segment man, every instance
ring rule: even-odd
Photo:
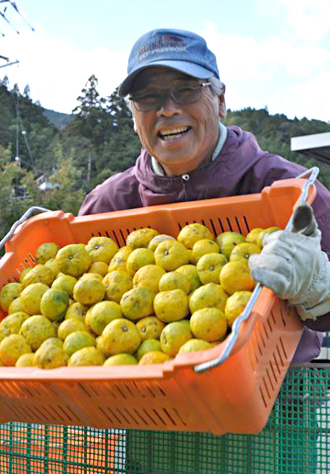
[[[225,85],[221,82],[215,56],[208,48],[204,39],[192,32],[170,29],[158,29],[143,35],[134,45],[129,58],[128,73],[119,90],[120,95],[129,98],[134,121],[134,127],[143,147],[134,167],[111,177],[92,191],[85,199],[79,213],[83,215],[181,201],[186,201],[253,193],[257,193],[276,180],[295,177],[304,171],[303,167],[261,150],[254,136],[236,126],[226,128],[220,121],[226,116]],[[318,229],[310,206],[301,206],[297,212],[295,222],[295,232],[277,232],[269,236],[260,255],[251,257],[249,263],[254,278],[274,290],[277,295],[295,305],[305,325],[302,337],[294,358],[294,362],[307,362],[318,356],[322,341],[321,331],[330,330],[330,266],[326,252],[330,257],[330,194],[321,184],[317,183],[317,196],[313,204]],[[315,455],[311,453],[311,473],[315,466]],[[322,232],[322,253],[319,241]]]
[[[92,191],[85,199],[80,210],[79,215],[98,213],[158,204],[252,193],[257,193],[276,180],[295,177],[304,171],[303,167],[261,150],[254,136],[235,126],[226,128],[220,121],[226,116],[225,85],[221,82],[215,56],[208,48],[204,39],[192,32],[170,29],[158,29],[143,35],[134,45],[129,58],[127,76],[119,88],[120,95],[129,97],[136,131],[143,147],[134,167],[111,177]],[[322,341],[322,332],[330,329],[330,265],[319,245],[320,231],[322,235],[322,248],[330,257],[330,194],[321,184],[317,183],[317,195],[313,207],[319,230],[315,228],[311,236],[277,233],[270,237],[260,257],[256,256],[250,259],[250,268],[255,279],[270,287],[281,297],[296,305],[305,323],[303,335],[294,358],[294,362],[307,362],[318,356]],[[292,255],[292,247],[298,250],[298,255]]]

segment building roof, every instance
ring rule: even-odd
[[[315,158],[320,161],[330,164],[330,132],[322,133],[291,138],[291,151],[299,152],[311,157]]]

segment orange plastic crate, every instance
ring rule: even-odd
[[[176,355],[175,359],[162,364],[135,366],[61,368],[52,370],[0,367],[0,422],[15,421],[34,423],[90,426],[100,428],[123,428],[145,430],[206,431],[216,434],[233,433],[258,433],[265,425],[301,336],[302,325],[295,312],[269,290],[264,287],[249,317],[241,326],[238,339],[229,358],[221,365],[202,373],[196,373],[193,366],[213,359],[222,353],[226,341],[207,351]],[[300,177],[276,182],[257,194],[156,206],[75,218],[72,214],[65,214],[60,211],[44,213],[31,218],[19,227],[7,243],[5,256],[0,260],[0,287],[10,281],[15,281],[22,269],[35,264],[34,257],[39,244],[53,240],[61,246],[71,243],[87,242],[92,236],[110,236],[122,247],[129,233],[137,228],[152,227],[160,232],[175,236],[186,223],[199,222],[205,225],[216,235],[229,230],[238,231],[246,235],[252,228],[274,226],[285,227],[292,213],[293,207],[299,197],[305,180]],[[316,190],[312,186],[308,202],[313,199]]]

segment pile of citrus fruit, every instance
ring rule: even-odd
[[[248,259],[251,254],[260,253],[265,233],[276,231],[277,227],[255,228],[245,237],[237,232],[224,232],[216,237],[202,224],[195,223],[184,226],[176,238],[162,234],[151,228],[137,229],[128,235],[125,246],[121,248],[109,237],[92,237],[87,244],[71,244],[61,248],[54,241],[39,245],[36,255],[36,266],[23,270],[18,282],[5,284],[0,293],[0,306],[7,315],[0,323],[0,365],[21,367],[32,366],[47,369],[65,366],[140,364],[162,363],[173,358],[179,353],[206,350],[213,347],[227,337],[235,320],[247,304],[255,284],[249,272]]]

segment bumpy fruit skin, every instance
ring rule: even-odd
[[[20,283],[12,282],[14,283],[9,283],[3,286],[0,293],[0,305],[3,310],[3,311],[8,312],[9,307],[12,302],[17,298],[20,296],[22,290],[22,286]]]
[[[190,324],[188,320],[183,320],[170,323],[164,328],[161,334],[160,341],[162,351],[171,357],[175,357],[182,345],[186,343],[189,340],[193,338],[190,327]]]
[[[155,262],[154,253],[147,248],[138,248],[134,249],[127,259],[126,264],[127,271],[132,278],[133,278],[137,271],[147,265],[153,265]]]
[[[26,340],[31,347],[32,350],[35,351],[39,348],[44,341],[51,337],[55,337],[56,332],[50,320],[43,316],[39,315],[34,315],[36,316],[32,316],[25,321],[23,323],[20,329],[20,333]]]
[[[160,335],[162,331],[165,326],[166,325],[155,316],[149,316],[139,320],[136,324],[136,326],[140,334],[142,341],[149,339],[159,339]]]
[[[112,301],[119,303],[124,293],[128,291],[133,288],[133,281],[129,274],[125,271],[121,270],[114,270],[109,273],[104,277],[103,282],[105,289],[105,298]]]
[[[237,291],[252,291],[255,286],[255,283],[250,274],[248,265],[245,261],[241,259],[242,260],[228,262],[222,269],[220,275],[220,283],[224,290],[230,295],[231,295]]]
[[[18,334],[12,334],[1,341],[0,346],[0,358],[3,365],[8,366],[15,366],[17,361],[21,355],[31,352],[31,347],[23,336]]]
[[[191,330],[193,334],[196,338],[201,339],[208,342],[213,342],[221,339],[226,334],[227,328],[227,321],[224,313],[220,310],[216,308],[203,308],[193,313],[190,319],[190,324]]]
[[[45,264],[45,263],[51,259],[55,258],[57,253],[60,248],[60,246],[54,242],[47,242],[45,243],[40,245],[37,250],[36,255],[36,259],[37,263]]]
[[[194,244],[198,241],[204,239],[215,240],[212,234],[207,227],[201,224],[197,223],[193,223],[187,225],[183,227],[179,233],[177,238],[178,242],[182,243],[185,247],[189,249],[193,249]]]
[[[62,318],[66,311],[68,307],[69,303],[69,296],[66,291],[54,288],[51,288],[44,293],[41,299],[40,304],[40,308],[41,314],[47,318],[51,321],[57,321]]]
[[[195,338],[191,339],[181,346],[179,350],[179,354],[183,353],[199,351],[207,350],[213,347],[210,343],[204,340]]]
[[[120,302],[120,306],[123,313],[125,317],[132,321],[136,321],[153,313],[153,307],[154,293],[147,288],[143,287],[137,287],[130,290],[123,295]]]
[[[124,365],[137,365],[138,363],[137,359],[132,355],[130,354],[125,353],[122,353],[114,355],[106,359],[103,365],[105,366]]]
[[[188,298],[187,294],[181,289],[177,289],[175,290],[165,291],[157,294],[154,300],[154,310],[156,315],[162,322],[167,323],[184,319],[188,315],[189,311]]]
[[[161,364],[169,360],[171,360],[171,357],[163,352],[159,351],[152,351],[147,353],[140,359],[139,363],[140,365],[157,364]]]
[[[155,261],[156,265],[161,266],[165,271],[169,272],[175,270],[181,266],[189,263],[189,252],[183,244],[178,242],[174,240],[167,240],[160,243],[157,247],[154,253]]]
[[[91,277],[85,278],[80,278],[74,287],[73,294],[74,300],[78,302],[83,305],[92,305],[103,300],[106,290],[105,286],[102,281],[98,278]]]
[[[84,245],[80,244],[71,244],[64,247],[59,250],[56,256],[56,261],[58,265],[60,272],[70,275],[74,277],[79,277],[88,270],[92,262],[91,258]]]
[[[29,285],[33,283],[42,283],[48,286],[50,286],[53,282],[55,278],[55,276],[51,269],[47,266],[43,264],[38,264],[27,273],[24,277],[22,281],[22,285],[24,289],[25,288]]]
[[[139,229],[131,232],[128,236],[126,240],[126,245],[134,249],[141,248],[147,248],[151,240],[160,234],[155,229],[149,228],[142,228],[144,229]]]
[[[221,285],[213,283],[209,283],[202,286],[195,290],[191,296],[189,302],[189,307],[192,314],[196,311],[203,308],[210,308],[214,307],[224,311],[225,306],[228,295],[221,286]]]
[[[27,286],[22,292],[20,297],[21,299],[23,308],[25,312],[31,315],[35,315],[40,314],[40,305],[42,297],[48,290],[49,288],[46,284],[40,283],[33,283]]]
[[[183,274],[179,272],[174,271],[172,272],[168,272],[164,274],[161,278],[159,282],[159,291],[169,291],[177,289],[181,289],[188,295],[190,288],[190,283],[187,277]]]
[[[231,253],[235,246],[241,243],[245,242],[245,237],[241,234],[237,232],[236,232],[226,231],[228,232],[224,232],[216,237],[216,241],[220,247],[220,252],[226,256],[227,260],[229,260],[230,256]]]
[[[86,347],[77,351],[70,357],[68,362],[68,366],[100,366],[104,364],[105,358],[101,351],[94,347]]]
[[[252,294],[250,291],[237,291],[227,299],[225,310],[225,314],[229,327],[233,327],[232,326],[235,320],[243,311],[247,304]]]
[[[47,344],[43,343],[35,353],[34,363],[36,367],[43,369],[49,369],[61,367],[67,365],[68,359],[68,355],[64,352],[63,348],[57,345],[53,344]]]
[[[88,330],[97,335],[101,335],[105,327],[112,321],[123,317],[123,313],[119,304],[113,301],[101,301],[92,306],[88,311],[85,318],[85,323]]]
[[[111,260],[118,251],[119,249],[118,245],[109,237],[92,237],[88,242],[86,246],[86,250],[91,258],[91,263],[98,262],[105,262],[108,266]]]
[[[113,355],[121,353],[127,353],[134,354],[141,342],[141,337],[134,323],[126,319],[122,318],[120,319],[115,319],[105,327],[101,337],[101,344],[102,350],[110,355]]]
[[[71,357],[73,353],[85,347],[96,347],[96,341],[94,337],[87,331],[83,331],[79,330],[71,333],[67,336],[65,340],[63,345],[63,349],[68,356]]]

